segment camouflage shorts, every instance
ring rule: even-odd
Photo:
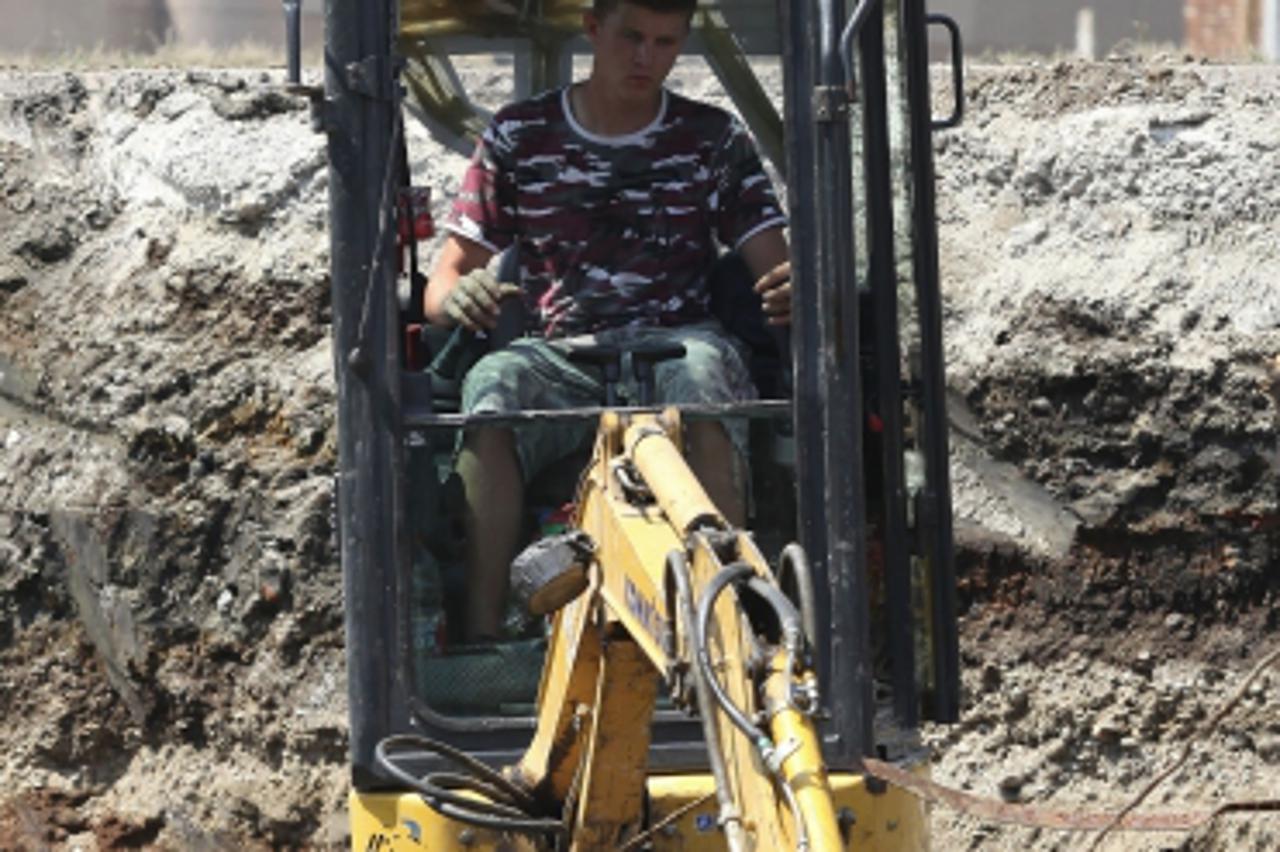
[[[716,404],[755,399],[757,395],[746,365],[746,360],[735,341],[714,321],[672,328],[626,328],[561,339],[519,338],[503,349],[485,356],[466,375],[462,391],[462,410],[468,414],[597,407],[603,404],[605,386],[598,370],[571,362],[566,355],[573,347],[592,344],[616,345],[624,351],[639,346],[680,342],[686,347],[686,357],[657,364],[655,372],[656,404]],[[520,423],[514,429],[517,452],[526,483],[549,465],[588,446],[597,428],[594,419],[577,422]],[[620,405],[636,404],[640,393],[626,354],[618,391]],[[747,422],[738,418],[722,421],[741,457],[746,458]]]

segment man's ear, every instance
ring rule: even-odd
[[[594,43],[599,32],[600,25],[600,21],[593,11],[588,9],[583,12],[582,19],[583,30],[588,40]]]

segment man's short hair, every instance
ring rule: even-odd
[[[698,0],[593,0],[592,11],[598,18],[602,18],[616,10],[621,4],[625,2],[657,12],[684,12],[692,18],[698,4]]]

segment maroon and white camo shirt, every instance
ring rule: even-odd
[[[735,248],[760,231],[785,225],[785,217],[751,139],[742,124],[726,111],[663,90],[660,111],[650,126],[628,136],[604,137],[590,133],[573,118],[567,86],[498,111],[479,143],[445,227],[498,253],[518,243],[524,301],[537,329],[549,338],[626,326],[672,326],[708,318],[705,275],[722,247]]]

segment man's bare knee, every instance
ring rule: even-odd
[[[482,426],[468,429],[464,434],[463,445],[463,451],[472,453],[487,460],[499,456],[511,456],[514,460],[515,450],[514,437],[512,431],[508,428],[492,426]]]
[[[467,619],[464,632],[469,640],[497,636],[500,630],[510,562],[518,545],[523,507],[522,482],[513,434],[508,428],[482,427],[467,431],[457,463],[457,470],[464,483],[466,502],[465,522],[467,539],[468,587]]]

